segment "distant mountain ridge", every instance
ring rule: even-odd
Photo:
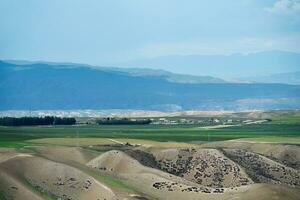
[[[129,109],[152,110],[166,111],[189,110],[235,110],[258,109],[289,109],[300,108],[300,86],[296,85],[276,84],[251,84],[229,83],[225,82],[221,83],[192,83],[194,84],[176,82],[168,80],[169,76],[163,76],[161,71],[152,71],[160,75],[150,75],[150,71],[127,71],[110,68],[94,68],[84,65],[74,64],[64,65],[52,63],[51,65],[40,63],[25,65],[20,65],[4,62],[0,62],[0,110],[34,110],[51,109],[56,110],[63,109]]]
[[[146,59],[135,60],[125,63],[117,63],[118,66],[131,67],[137,67],[135,66],[158,69],[158,68],[170,71],[176,73],[191,73],[194,75],[207,75],[221,78],[226,80],[243,78],[248,77],[264,76],[282,73],[289,73],[299,71],[300,67],[300,53],[281,51],[264,51],[266,52],[261,52],[245,54],[219,55],[177,55],[163,56]]]
[[[244,54],[220,55],[174,55],[157,57],[149,59],[136,60],[126,63],[112,63],[109,65],[101,65],[104,67],[95,66],[84,64],[61,62],[63,63],[39,61],[13,60],[8,60],[4,62],[22,66],[36,64],[44,64],[53,66],[76,67],[88,67],[108,71],[123,72],[133,76],[155,76],[164,78],[170,82],[198,84],[196,83],[223,83],[227,82],[236,83],[271,83],[300,84],[300,78],[299,74],[300,68],[300,53],[281,51],[267,51],[263,52]]]
[[[102,67],[89,65],[85,64],[71,63],[57,63],[53,62],[35,61],[23,61],[13,60],[10,60],[6,61],[2,61],[9,64],[11,64],[16,65],[20,67],[29,67],[33,65],[42,64],[54,67],[62,67],[66,68],[71,67],[86,67],[104,71],[109,71],[119,73],[123,73],[127,74],[131,76],[151,76],[160,77],[165,79],[170,82],[179,83],[189,83],[193,84],[200,83],[223,83],[228,82],[222,79],[210,76],[198,76],[182,74],[178,74],[163,70],[156,69],[142,68],[129,68],[107,67]]]
[[[283,83],[287,84],[300,85],[300,71],[295,71],[297,72],[287,73],[279,73],[266,76],[264,76],[250,77],[242,79],[241,81],[246,81],[254,83]]]

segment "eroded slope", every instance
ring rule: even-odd
[[[248,185],[253,183],[251,179],[247,175],[237,164],[233,162],[225,156],[219,151],[215,149],[197,149],[191,148],[189,149],[171,149],[159,151],[155,151],[155,156],[159,165],[159,168],[172,174],[182,177],[186,179],[205,186],[218,188],[227,187],[235,187],[244,185]]]

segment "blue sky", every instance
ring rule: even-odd
[[[182,55],[195,54],[220,54],[243,53],[270,50],[283,50],[300,52],[300,0],[190,0],[43,0],[0,0],[0,59],[15,59],[75,62],[102,65],[110,63],[124,62],[131,60],[176,54]]]

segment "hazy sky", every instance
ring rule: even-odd
[[[119,62],[136,59],[175,54],[228,54],[238,52],[242,53],[269,50],[284,50],[300,52],[300,0],[168,0],[0,0],[0,59],[17,59],[55,61],[66,61],[95,64],[99,65],[108,63]]]

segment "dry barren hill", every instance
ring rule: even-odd
[[[38,199],[40,198],[30,192],[32,188],[40,192],[48,195],[54,198],[69,199],[117,199],[113,191],[98,181],[79,170],[66,165],[41,158],[23,154],[25,155],[18,155],[1,163],[0,165],[1,177],[1,184],[5,186],[4,190],[8,199],[24,199],[21,193],[16,193],[12,190],[20,190],[30,194],[28,199]]]
[[[273,146],[276,144],[253,143],[238,141],[221,142],[181,147],[163,145],[149,141],[145,144],[140,141],[130,140],[132,142],[139,142],[140,144],[130,144],[125,140],[113,140],[105,139],[105,143],[75,147],[68,143],[69,146],[31,146],[24,149],[0,149],[0,199],[10,200],[15,199],[29,200],[42,199],[83,200],[87,199],[96,200],[104,199],[109,200],[168,200],[197,199],[216,200],[229,200],[233,199],[250,200],[254,199],[259,200],[280,199],[297,200],[300,194],[299,183],[299,170],[296,165],[297,159],[298,146],[289,145]]]
[[[37,194],[29,188],[23,183],[19,180],[8,174],[6,172],[0,171],[0,183],[1,193],[4,199],[10,199],[23,200],[21,199],[28,200],[42,200],[43,198],[39,195]]]
[[[255,153],[244,150],[236,149],[224,149],[224,153],[242,166],[251,177],[258,182],[265,183],[282,184],[289,185],[295,187],[300,187],[300,171],[286,166],[263,156]]]
[[[97,156],[98,156],[98,153],[87,149],[85,149],[78,147],[69,147],[53,146],[51,147],[30,147],[30,151],[31,150],[39,155],[40,155],[47,158],[48,159],[53,160],[59,162],[66,163],[75,162],[73,163],[85,164]]]
[[[171,149],[159,151],[158,150],[155,154],[159,167],[162,170],[176,175],[205,186],[220,188],[237,187],[237,186],[248,185],[253,183],[251,179],[247,175],[237,164],[233,162],[225,156],[219,151],[215,149],[198,149],[191,148],[187,149]]]
[[[232,171],[232,175],[224,174],[225,177],[231,181],[224,181],[224,184],[235,184],[242,180],[247,179],[247,185],[243,186],[231,186],[231,188],[217,187],[209,187],[202,183],[198,183],[194,178],[188,179],[189,176],[183,177],[175,176],[159,170],[144,166],[135,159],[123,152],[114,150],[109,151],[90,161],[87,165],[100,171],[104,171],[109,174],[118,177],[134,187],[138,190],[156,199],[211,199],[209,200],[218,199],[266,199],[266,194],[270,199],[283,198],[284,195],[290,199],[297,199],[297,195],[300,195],[299,190],[283,186],[279,186],[259,184],[254,184],[250,178],[248,178],[246,173],[242,171],[240,167],[230,160],[226,161],[226,157],[221,153],[215,150],[194,150],[194,159],[196,160],[201,158],[206,159],[209,164],[215,166],[210,168],[213,172],[212,173],[209,169],[204,173],[218,178],[220,171],[213,171],[213,168],[218,168],[218,164],[220,164],[220,168],[224,170],[224,165],[228,165],[228,168],[233,168],[235,167],[241,170]],[[173,159],[174,161],[179,157],[177,156],[184,157],[185,155],[181,153],[182,149],[170,149],[162,151],[160,156],[165,158],[167,161]],[[210,177],[202,177],[205,183],[208,182],[213,185]],[[265,191],[264,195],[260,195],[257,191]],[[181,164],[174,162],[174,167]],[[216,159],[220,159],[222,161],[216,161]],[[193,151],[191,150],[182,150],[185,151]],[[236,176],[235,179],[231,177]],[[155,153],[158,154],[159,150]],[[214,180],[217,181],[223,181],[219,180]],[[236,173],[239,175],[234,175]]]
[[[243,140],[231,140],[233,141],[228,141],[216,142],[208,143],[201,145],[201,147],[206,148],[215,148],[222,149],[227,148],[236,149],[241,149],[260,154],[265,156],[280,163],[298,170],[300,169],[300,150],[299,145],[289,145],[274,143],[255,142],[251,141]]]
[[[170,174],[163,172],[159,170],[147,167],[144,166],[137,161],[121,151],[112,150],[103,154],[89,162],[87,165],[93,168],[96,168],[119,177],[143,192],[155,198],[160,199],[181,199],[187,197],[190,199],[199,199],[203,195],[207,197],[211,196],[213,194],[220,194],[224,193],[224,189],[216,189],[205,187]]]

